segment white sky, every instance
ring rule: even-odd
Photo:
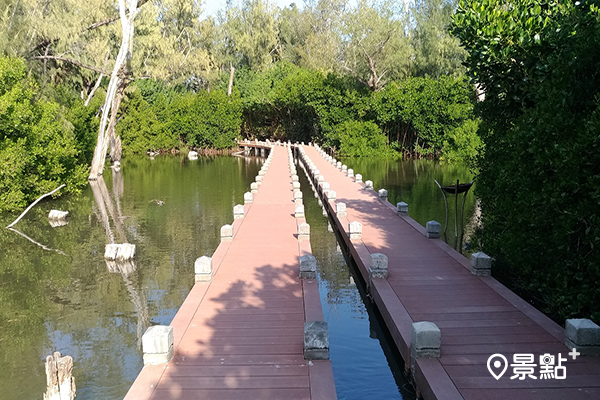
[[[218,11],[224,9],[226,4],[226,0],[205,0],[202,7],[204,16],[216,16]],[[287,7],[292,3],[296,3],[296,6],[301,10],[303,6],[303,0],[269,0],[270,3],[275,5],[281,9]]]

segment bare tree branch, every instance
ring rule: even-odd
[[[31,59],[38,59],[43,60],[52,59],[56,60],[70,63],[93,71],[101,74],[110,75],[110,72],[100,68],[82,63],[76,60],[64,57],[51,55],[45,55],[41,56],[36,56]]]

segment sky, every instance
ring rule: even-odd
[[[204,16],[216,16],[218,11],[225,8],[226,0],[205,0],[203,3]],[[275,5],[280,8],[284,8],[288,6],[292,3],[296,3],[297,7],[301,10],[303,5],[303,0],[270,0],[269,2]]]

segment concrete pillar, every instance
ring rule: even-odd
[[[397,214],[400,215],[408,215],[408,204],[404,202],[398,202],[397,205]]]
[[[298,182],[299,180],[299,178],[297,174],[294,174],[291,176],[292,182]]]
[[[323,205],[322,208],[322,213],[323,217],[328,217],[328,214],[326,209]]]
[[[570,349],[575,349],[584,356],[600,356],[600,327],[592,321],[588,319],[567,319],[565,325],[565,345]]]
[[[142,337],[143,361],[145,365],[156,365],[166,363],[172,358],[173,352],[173,328],[170,326],[155,325],[148,328]]]
[[[342,168],[342,164],[339,160],[336,164],[337,169],[341,170]]]
[[[373,182],[371,180],[367,180],[366,182],[365,180],[365,190],[373,190]]]
[[[196,259],[194,266],[195,270],[195,282],[204,282],[211,281],[212,277],[212,258],[205,256]]]
[[[362,224],[356,221],[354,221],[349,223],[349,236],[350,240],[357,239],[362,239]]]
[[[470,261],[471,261],[471,270],[470,268],[472,274],[478,276],[487,276],[491,275],[492,259],[486,254],[482,252],[472,253]]]
[[[304,218],[305,216],[305,209],[303,204],[298,204],[300,205],[295,205],[295,218]]]
[[[297,204],[298,204],[298,200],[300,201],[300,205],[301,203],[302,205],[303,193],[300,191],[294,193],[294,199],[296,203]]]
[[[369,275],[370,279],[384,279],[388,277],[388,258],[385,254],[379,253],[371,253],[370,258]]]
[[[414,374],[414,364],[416,359],[421,358],[435,358],[440,357],[441,339],[441,332],[435,323],[426,321],[412,323],[411,342],[410,352],[411,362],[411,369]]]
[[[432,220],[433,221],[428,221],[426,224],[426,237],[429,238],[439,238],[441,234],[441,225],[439,222]]]
[[[253,194],[251,192],[247,192],[245,193],[244,194],[244,204],[251,204],[253,201]]]
[[[258,183],[254,182],[252,182],[250,186],[251,190],[251,194],[255,194],[258,193]]]
[[[231,225],[226,224],[221,227],[221,241],[224,242],[229,242],[233,240],[233,226]]]
[[[354,176],[354,170],[352,169],[348,169],[347,171],[347,175],[349,178],[353,178]]]
[[[387,201],[388,191],[385,189],[381,189],[378,191],[378,195],[381,201]]]
[[[244,218],[245,212],[244,205],[238,204],[233,207],[233,210],[234,220],[236,219],[240,219]]]
[[[310,225],[305,222],[298,225],[298,239],[309,239],[310,237]]]
[[[315,257],[309,254],[308,255],[300,256],[299,259],[300,268],[299,273],[299,279],[316,279],[316,268],[317,266]]]
[[[330,189],[327,195],[327,198],[330,200],[336,200],[336,195],[337,195],[335,191],[331,190]]]
[[[321,321],[311,321],[304,324],[304,358],[307,360],[325,360],[329,359],[328,323]]]
[[[341,202],[337,202],[336,205],[336,213],[338,217],[346,217],[346,204]]]
[[[355,177],[355,182],[360,183],[362,183],[362,175],[360,174],[356,174]]]
[[[259,175],[255,177],[255,181],[259,187],[262,185],[263,180],[263,176],[262,176]]]
[[[342,165],[341,170],[343,174],[344,172],[345,176],[347,173],[347,169],[349,168],[345,165]]]

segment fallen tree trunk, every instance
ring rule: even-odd
[[[41,200],[46,197],[51,195],[55,193],[62,188],[66,186],[67,185],[63,184],[59,186],[59,187],[48,193],[44,194],[34,201],[18,218],[9,225],[8,224],[7,228],[10,228],[17,224],[27,212]]]

